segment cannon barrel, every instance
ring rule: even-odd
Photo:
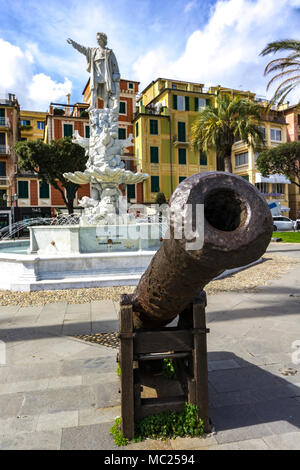
[[[136,329],[147,328],[158,328],[167,324],[186,309],[193,300],[211,280],[226,270],[247,265],[260,258],[266,250],[272,236],[273,224],[270,211],[264,198],[255,187],[241,177],[229,173],[219,172],[202,172],[185,179],[176,189],[170,199],[169,236],[164,239],[160,248],[154,256],[148,268],[143,275],[132,297],[134,316],[134,325]],[[203,214],[204,234],[203,245],[196,249],[186,249],[188,240],[184,233],[182,237],[178,238],[178,215],[183,226],[187,221],[187,207],[192,207],[192,216],[193,228],[200,226],[196,217],[196,207],[202,208]]]

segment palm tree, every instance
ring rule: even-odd
[[[272,84],[278,80],[282,80],[282,81],[275,91],[271,103],[272,106],[276,101],[279,104],[283,103],[287,95],[300,84],[300,41],[298,40],[289,39],[272,42],[267,45],[260,54],[262,56],[272,53],[276,53],[280,51],[287,51],[290,53],[285,57],[275,59],[268,63],[265,69],[264,74],[265,76],[271,73],[275,72],[275,74],[268,84],[266,89],[268,90]]]
[[[237,95],[233,97],[226,94],[218,94],[216,101],[216,106],[207,106],[200,112],[198,117],[192,126],[192,136],[191,140],[194,148],[207,151],[209,147],[215,147],[218,156],[224,160],[225,170],[232,173],[232,164],[231,160],[232,148],[236,140],[241,140],[245,141],[254,148],[263,146],[264,142],[263,130],[260,126],[262,107],[248,98],[243,98]]]

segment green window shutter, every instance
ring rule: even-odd
[[[200,150],[200,165],[207,165],[207,155],[205,151]]]
[[[187,178],[184,176],[179,176],[179,184]]]
[[[178,163],[184,165],[186,164],[186,149],[182,148],[179,148],[178,151]]]
[[[199,99],[200,98],[196,97],[194,99],[194,110],[198,112],[199,108]]]
[[[6,162],[4,161],[0,161],[0,177],[6,177]]]
[[[136,133],[136,137],[140,136],[139,135],[139,123],[137,122],[135,127]]]
[[[189,111],[190,107],[189,106],[189,97],[187,96],[185,96],[185,110],[188,111]]]
[[[0,133],[0,145],[5,145],[6,143],[5,133]]]
[[[119,140],[123,140],[126,139],[126,129],[124,128],[119,128],[118,131],[118,136]]]
[[[249,181],[249,175],[241,175],[242,177],[243,178],[247,181]]]
[[[85,138],[90,138],[90,126],[85,126]]]
[[[50,193],[49,184],[43,181],[42,180],[39,184],[39,195],[40,199],[49,199],[50,195]]]
[[[178,122],[178,141],[181,142],[186,142],[186,127],[185,122]]]
[[[151,146],[150,149],[150,163],[159,163],[159,151],[158,147],[155,147]]]
[[[136,195],[135,190],[135,184],[128,184],[127,187],[127,198],[130,199],[135,199]]]
[[[173,109],[177,110],[177,95],[174,94],[173,97]]]
[[[0,108],[0,117],[5,117],[5,109],[4,108]]]
[[[126,102],[122,101],[120,101],[119,110],[120,114],[126,114]]]
[[[22,199],[27,199],[29,198],[29,194],[28,181],[18,181],[18,197]]]
[[[151,192],[159,192],[159,176],[151,176]]]
[[[63,128],[64,132],[64,137],[72,137],[73,135],[73,125],[71,124],[64,124]]]
[[[150,119],[150,134],[154,135],[158,135],[158,122],[159,121],[155,120]]]

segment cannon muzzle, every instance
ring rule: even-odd
[[[186,308],[211,280],[226,270],[247,265],[260,258],[265,251],[271,239],[273,227],[272,217],[268,206],[264,198],[254,186],[241,177],[229,173],[219,172],[202,172],[194,175],[184,180],[175,190],[170,200],[170,217],[168,234],[143,275],[133,295],[134,325],[136,329],[145,328],[158,328],[169,323]],[[193,234],[185,228],[188,224],[193,230]]]

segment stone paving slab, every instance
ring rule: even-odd
[[[8,363],[0,368],[0,449],[103,449],[110,450],[115,448],[109,430],[116,416],[120,414],[119,380],[116,371],[116,350],[80,340],[69,336],[75,333],[102,332],[116,331],[118,327],[118,303],[111,301],[99,301],[88,304],[73,304],[59,303],[38,307],[0,307],[0,338],[6,342]],[[211,416],[216,433],[204,439],[178,439],[166,442],[149,440],[129,445],[126,450],[218,449],[227,450],[281,448],[300,449],[300,366],[291,363],[291,342],[300,338],[300,302],[297,297],[300,293],[300,267],[296,267],[283,278],[275,281],[255,293],[222,293],[208,297],[207,320],[211,331],[208,337]],[[281,370],[290,367],[296,371],[295,375],[283,376]]]

